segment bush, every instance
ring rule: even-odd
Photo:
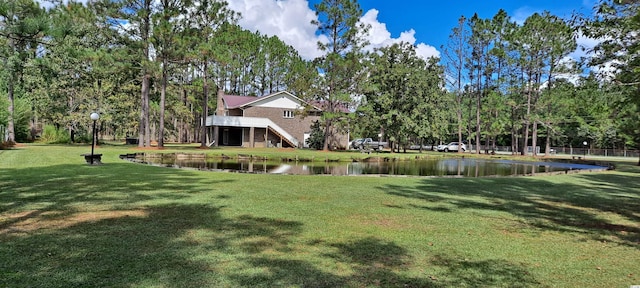
[[[52,125],[46,125],[43,130],[40,140],[41,141],[48,144],[63,144],[70,143],[70,137],[68,131],[59,129]]]
[[[306,141],[306,143],[309,147],[314,149],[319,150],[323,148],[324,140],[324,132],[319,122],[320,121],[315,121],[312,125],[312,130],[310,136]]]

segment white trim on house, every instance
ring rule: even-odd
[[[241,106],[245,107],[249,106],[254,107],[269,107],[276,108],[299,109],[303,109],[302,105],[306,102],[291,93],[285,91],[281,91],[268,95],[260,97],[256,97],[256,100],[244,104]],[[314,109],[321,110],[318,107],[312,106]],[[275,100],[271,98],[276,98]],[[288,99],[289,101],[285,101]],[[281,96],[278,98],[276,97]]]
[[[205,126],[217,126],[240,127],[247,127],[262,128],[271,129],[275,131],[285,138],[290,142],[293,143],[295,147],[299,147],[300,144],[298,140],[288,132],[269,119],[267,118],[252,117],[232,116],[219,116],[211,115],[206,118]]]

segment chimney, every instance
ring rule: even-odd
[[[224,91],[222,90],[218,90],[217,97],[217,102],[216,115],[219,116],[225,116],[225,110],[223,101]]]

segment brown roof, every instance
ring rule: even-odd
[[[223,100],[225,103],[228,109],[232,109],[241,107],[246,104],[251,102],[257,100],[258,97],[252,96],[245,96],[227,95],[223,95]]]
[[[268,95],[260,96],[249,96],[227,95],[221,95],[227,109],[233,109],[240,108],[255,101],[284,93],[292,96],[300,101],[304,103],[304,100],[298,98],[295,96],[285,91],[283,92],[276,92]],[[306,103],[314,108],[321,111],[324,108],[326,108],[322,101],[314,101]],[[344,104],[342,104],[337,107],[336,111],[348,113],[349,111],[348,107]]]

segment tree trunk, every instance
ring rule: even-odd
[[[481,110],[481,93],[479,90],[476,102],[476,135],[475,140],[477,147],[475,154],[480,154],[481,150],[480,152],[481,147],[480,147],[481,121],[480,116],[481,118],[480,108]]]
[[[545,156],[549,156],[550,154],[550,149],[551,145],[550,144],[551,134],[551,130],[547,127],[546,143],[545,148]],[[550,126],[549,124],[548,126]]]
[[[537,137],[538,125],[537,121],[534,121],[532,131],[532,154],[534,157],[537,156]]]
[[[527,148],[529,129],[530,125],[528,122],[526,119],[524,127],[524,132],[522,137],[522,141],[521,145],[522,145],[521,155],[527,155]]]
[[[162,74],[161,93],[160,106],[159,117],[158,140],[158,148],[164,147],[164,132],[165,124],[164,126],[165,118],[165,103],[166,99],[167,79],[167,63],[166,56],[163,60]]]
[[[200,123],[201,133],[200,137],[201,139],[201,148],[206,148],[207,146],[206,135],[207,137],[206,128],[206,119],[208,115],[208,60],[205,59],[204,64],[203,71],[204,69],[203,76],[203,97],[202,108],[203,106],[202,117]]]
[[[151,135],[150,114],[150,105],[149,100],[150,88],[150,81],[151,75],[147,74],[146,78],[147,84],[147,88],[144,94],[144,100],[145,100],[144,104],[145,120],[144,118],[145,124],[145,143],[146,147],[151,147]]]
[[[529,88],[527,95],[527,107],[524,124],[524,130],[522,148],[521,155],[526,155],[527,153],[528,138],[529,132],[530,123],[531,111],[531,105],[532,95],[531,88]]]
[[[517,142],[520,140],[520,139],[517,134],[516,134],[518,130],[514,128],[513,131],[513,135],[510,137],[513,139],[513,143],[512,143],[514,151],[510,154],[514,155],[517,155],[518,153],[518,147],[520,147],[520,143]]]
[[[323,147],[323,151],[328,151],[329,149],[330,132],[331,122],[332,122],[331,119],[326,119],[325,122],[324,141]]]
[[[7,141],[11,143],[11,142],[15,142],[15,131],[14,112],[15,108],[14,103],[14,90],[15,90],[13,81],[9,81],[8,86],[8,98],[9,102],[8,109],[8,123],[7,128],[8,136]]]
[[[332,119],[326,117],[325,121],[324,142],[323,147],[323,151],[327,151],[329,150],[329,146],[330,134],[332,123]],[[328,103],[329,107],[328,112],[333,113],[333,103],[331,100],[331,89],[333,86],[332,84],[330,87],[328,100],[329,99]]]
[[[148,106],[149,84],[150,86],[149,79],[149,74],[145,72],[142,79],[141,88],[141,106],[139,120],[139,140],[138,147],[148,147],[148,138],[147,131],[149,131],[148,119],[148,112],[147,108]]]
[[[139,140],[138,147],[150,147],[149,107],[149,102],[150,76],[146,62],[149,58],[150,47],[149,43],[150,23],[150,10],[151,0],[144,0],[142,4],[145,15],[140,26],[141,38],[143,48],[142,71],[141,96],[141,105],[139,129]]]
[[[186,121],[185,117],[181,116],[179,120],[179,126],[178,124],[179,130],[179,142],[184,143],[188,142],[188,129],[189,131],[188,121]],[[182,99],[181,99],[184,106],[187,107],[187,91],[183,86],[182,89]]]
[[[462,123],[462,94],[460,91],[461,89],[459,84],[458,87],[458,92],[456,96],[457,107],[456,110],[458,125],[458,141],[459,143],[463,143],[462,136],[462,128],[463,130]],[[461,79],[460,72],[458,75],[458,83],[460,83]],[[458,148],[458,153],[463,153],[460,148],[459,150]]]

